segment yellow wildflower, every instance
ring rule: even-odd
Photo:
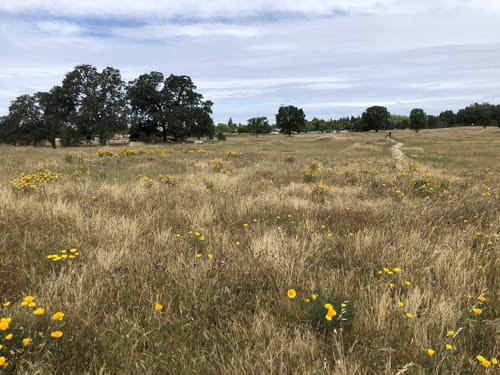
[[[11,340],[13,338],[13,334],[11,333],[10,333],[5,336],[5,340]]]
[[[312,300],[316,300],[317,299],[317,295],[313,293],[311,296]]]
[[[404,307],[405,304],[403,303],[405,302],[399,301],[398,304],[399,307]]]
[[[0,356],[0,367],[2,367],[6,368],[8,365],[8,363],[5,357],[4,356]]]
[[[163,310],[163,305],[158,303],[156,304],[155,304],[154,308],[156,311],[160,311]]]
[[[476,307],[472,308],[472,310],[473,314],[477,316],[481,314],[482,312],[483,311],[479,308]]]
[[[10,301],[7,301],[1,304],[5,307],[7,307],[12,303]]]
[[[453,350],[453,348],[454,348],[452,344],[447,344],[445,345],[447,350]]]
[[[427,350],[427,354],[431,357],[435,354],[435,350],[434,350],[430,348],[428,349]]]
[[[40,307],[38,308],[35,310],[34,310],[33,314],[36,315],[43,315],[44,313],[44,309]]]
[[[477,355],[476,358],[483,366],[483,367],[487,368],[491,366],[491,362],[481,355]]]
[[[59,311],[59,312],[54,313],[52,316],[52,320],[57,321],[59,321],[63,320],[65,314],[64,313]]]
[[[289,289],[287,293],[288,297],[288,298],[293,299],[296,297],[296,293],[295,289]]]
[[[478,299],[479,301],[483,303],[484,302],[488,299],[484,296],[482,294]]]
[[[408,312],[405,314],[406,318],[411,319],[413,318],[413,314]]]
[[[452,336],[456,333],[455,332],[454,330],[447,330],[447,336]]]
[[[331,321],[333,317],[337,315],[337,312],[334,310],[336,309],[330,308],[327,313],[325,317],[327,320]]]
[[[401,272],[401,268],[397,267],[396,267],[392,270],[396,273],[400,273]]]
[[[31,338],[23,338],[22,342],[23,346],[26,346],[30,344],[31,340]]]
[[[56,330],[58,331],[53,331],[51,332],[51,336],[52,338],[56,338],[57,339],[62,337],[64,332]]]

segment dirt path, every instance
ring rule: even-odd
[[[400,142],[397,142],[392,139],[388,139],[392,142],[395,143],[393,147],[391,148],[392,154],[394,159],[402,161],[407,161],[412,160],[405,156],[401,148],[404,144]]]

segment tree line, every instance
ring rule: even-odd
[[[100,71],[92,65],[78,65],[70,72],[66,74],[61,84],[53,87],[47,92],[38,92],[32,95],[21,95],[11,102],[7,116],[0,118],[0,142],[22,145],[39,145],[47,141],[55,148],[56,138],[60,138],[63,145],[75,145],[98,137],[101,144],[105,144],[116,133],[129,133],[131,139],[161,139],[164,143],[168,139],[178,140],[193,136],[213,136],[215,127],[211,116],[213,103],[196,92],[196,87],[189,76],[182,76],[171,75],[166,77],[160,72],[153,72],[141,75],[136,79],[125,84],[118,69],[108,67]]]
[[[296,132],[360,131],[402,129],[411,128],[417,130],[428,128],[438,128],[463,125],[500,126],[500,105],[474,103],[456,112],[445,110],[436,116],[428,114],[421,108],[413,108],[407,116],[390,114],[385,106],[369,106],[361,115],[327,120],[315,118],[307,122],[304,110],[292,105],[280,106],[275,117],[275,124],[271,125],[266,117],[256,117],[248,119],[247,124],[234,124],[231,118],[227,124],[221,123],[215,126],[211,117],[213,101],[203,99],[189,75],[172,75],[165,77],[160,71],[143,74],[128,83],[124,82],[118,69],[108,67],[100,71],[92,65],[79,65],[66,74],[61,84],[53,87],[47,92],[40,92],[30,95],[21,95],[11,102],[7,116],[0,117],[0,142],[21,145],[39,145],[48,142],[56,148],[56,138],[60,138],[63,146],[75,145],[90,141],[97,137],[103,145],[117,133],[128,133],[131,140],[155,141],[182,140],[188,137],[212,137],[217,133],[218,139],[224,139],[224,133],[249,133],[257,135],[269,133],[274,130],[290,135]]]
[[[247,121],[247,125],[234,123],[230,117],[228,123],[219,123],[216,127],[216,132],[262,134],[275,130],[290,134],[290,132],[326,132],[347,130],[357,132],[375,130],[414,129],[417,133],[420,129],[429,129],[459,126],[500,126],[500,106],[487,103],[475,103],[455,112],[451,110],[446,110],[437,115],[427,114],[422,108],[415,108],[411,110],[408,116],[391,114],[385,106],[370,106],[359,116],[344,117],[337,119],[319,119],[315,117],[308,122],[303,119],[303,110],[294,106],[281,106],[276,117],[276,122],[274,126],[269,124],[267,117],[252,118]],[[297,117],[292,121],[287,121],[286,113],[294,113]]]

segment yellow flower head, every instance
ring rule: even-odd
[[[154,308],[156,311],[160,311],[163,310],[163,305],[158,303],[156,304],[155,304]]]
[[[435,354],[435,350],[434,350],[430,348],[428,349],[427,350],[427,354],[431,357]]]
[[[34,297],[30,295],[25,297],[24,297],[23,301],[27,302],[28,304],[34,301]]]
[[[407,286],[410,286],[411,284],[411,282],[410,281],[406,281],[403,283]]]
[[[31,338],[23,338],[22,342],[23,346],[26,346],[30,344],[31,340]]]
[[[311,296],[312,300],[316,300],[317,299],[317,295],[313,293]]]
[[[455,332],[454,330],[447,330],[447,336],[452,336],[456,333]]]
[[[337,315],[337,314],[336,310],[332,308],[330,309],[329,309],[326,315],[326,319],[330,321],[333,320],[331,319]]]
[[[403,303],[405,302],[399,301],[398,304],[399,307],[404,307],[405,304]]]
[[[494,356],[491,360],[491,362],[493,365],[497,365],[498,363],[498,359],[495,357]]]
[[[447,350],[453,350],[453,348],[454,348],[452,344],[447,344],[445,345]]]
[[[476,358],[483,366],[483,367],[487,368],[491,366],[491,362],[481,355],[477,355]]]
[[[482,312],[483,311],[479,308],[476,307],[472,308],[472,310],[473,314],[477,316],[481,314]]]
[[[405,314],[406,318],[411,319],[413,318],[413,314],[408,312]]]
[[[400,273],[401,272],[401,268],[397,267],[396,267],[392,270],[396,273]]]
[[[57,321],[61,321],[64,317],[65,314],[64,313],[59,311],[59,312],[54,313],[52,316],[52,320]]]
[[[5,301],[7,302],[2,303],[3,307],[7,307],[12,303],[9,301]]]
[[[0,330],[2,331],[6,331],[9,327],[10,319],[8,318],[2,318],[0,322]]]
[[[484,302],[488,299],[484,296],[482,294],[478,299],[479,301],[483,303]]]
[[[296,297],[296,293],[295,289],[289,289],[287,293],[288,297],[288,298],[293,299]]]
[[[27,306],[32,308],[36,306],[36,302],[30,302],[27,304],[29,305]]]
[[[51,337],[54,338],[58,339],[62,337],[63,336],[63,332],[61,331],[52,331],[51,333]]]
[[[4,356],[0,356],[0,367],[2,367],[6,368],[8,365],[8,363],[5,357]]]
[[[5,336],[5,340],[11,340],[13,338],[13,334],[11,333],[10,333]]]
[[[44,313],[44,309],[40,307],[38,308],[35,310],[34,310],[33,314],[36,315],[43,315]]]

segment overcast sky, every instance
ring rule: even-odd
[[[65,74],[79,64],[91,64],[100,69],[111,66],[120,70],[126,82],[145,72],[158,71],[168,74],[189,75],[205,98],[214,101],[213,113],[215,122],[227,122],[228,118],[244,123],[251,117],[266,116],[273,122],[279,105],[295,105],[304,109],[306,117],[333,118],[349,115],[359,115],[370,105],[384,105],[391,113],[407,115],[412,108],[418,107],[435,114],[447,109],[456,110],[474,102],[500,103],[500,0],[275,0],[271,1],[205,0],[77,0],[0,0],[0,115],[6,115],[10,101],[19,95],[49,89],[62,81]]]

